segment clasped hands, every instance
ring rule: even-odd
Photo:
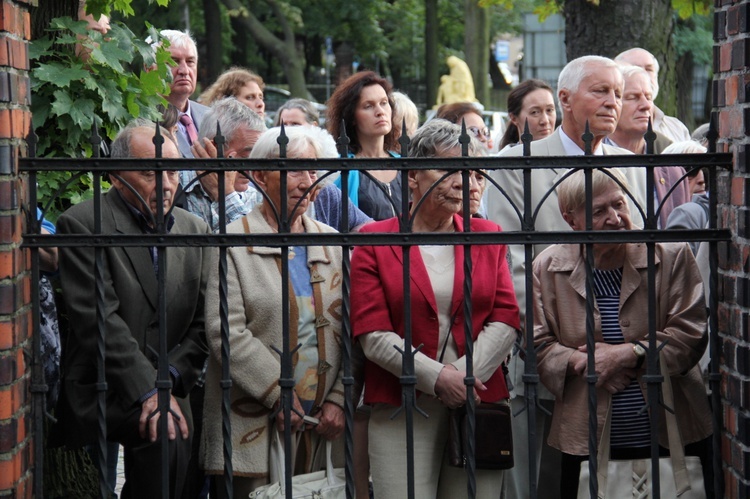
[[[337,405],[331,402],[324,402],[321,407],[321,410],[314,415],[319,419],[319,424],[310,424],[305,422],[299,414],[304,414],[304,411],[296,393],[293,392],[293,409],[290,413],[290,424],[292,432],[296,432],[305,429],[309,430],[312,429],[327,440],[333,440],[339,437],[343,432],[345,424],[345,419],[343,410]],[[280,410],[276,416],[276,424],[279,432],[283,432],[285,427],[285,420],[284,411]],[[279,406],[281,399],[274,406],[275,409]]]
[[[631,343],[617,344],[612,344],[601,342],[595,342],[595,372],[599,376],[596,386],[605,388],[611,394],[619,393],[629,386],[632,381],[637,378],[637,371],[635,367],[637,359],[633,352],[633,347]],[[588,374],[587,367],[588,359],[587,348],[585,345],[577,348],[571,357],[568,364],[568,374],[575,374],[583,377]]]
[[[464,382],[466,375],[466,371],[458,371],[455,366],[448,364],[441,369],[435,384],[435,393],[443,404],[450,408],[456,408],[464,405],[466,401],[466,386]],[[475,402],[479,403],[481,400],[479,394],[480,391],[485,391],[487,387],[477,378],[475,378],[474,392]]]

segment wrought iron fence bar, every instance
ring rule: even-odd
[[[651,469],[652,494],[655,499],[659,499],[661,495],[659,464],[659,423],[660,413],[659,408],[660,392],[664,376],[670,375],[665,366],[659,366],[659,354],[657,348],[656,323],[656,279],[655,270],[656,266],[655,257],[655,243],[648,242],[647,247],[647,265],[648,305],[647,309],[648,321],[648,339],[646,376],[642,377],[647,384],[647,406],[650,410],[649,414],[651,439]],[[664,410],[674,410],[671,407]]]
[[[596,328],[595,313],[596,306],[593,284],[593,271],[595,267],[593,242],[585,244],[585,253],[584,264],[586,279],[585,287],[586,299],[586,315],[587,379],[588,385],[588,424],[589,428],[588,441],[589,455],[588,459],[589,473],[589,491],[591,499],[597,498],[599,487],[597,471],[598,467],[598,448],[597,444],[598,426],[597,410],[598,406],[598,399],[595,385],[600,377],[596,374],[595,347],[596,340],[595,335]],[[592,176],[590,171],[585,172],[585,190],[586,194],[585,213],[586,232],[591,231],[593,227],[592,187]]]
[[[528,434],[528,467],[529,491],[531,499],[537,499],[537,465],[535,453],[530,451],[537,448],[537,439],[544,436],[536,434],[536,410],[538,403],[538,393],[537,388],[539,380],[537,369],[537,353],[534,347],[533,308],[533,301],[529,299],[533,294],[533,278],[531,272],[526,272],[524,277],[525,295],[525,326],[526,342],[524,373],[522,377],[526,402],[526,413]],[[532,206],[532,170],[526,168],[523,172],[524,197],[523,206]],[[533,138],[528,128],[528,122],[526,122],[524,132],[522,136],[524,158],[530,157],[530,144]],[[524,231],[533,231],[534,223],[533,210],[523,210],[522,226]],[[524,244],[525,269],[532,269],[533,249],[531,244]]]
[[[168,434],[168,428],[170,413],[170,401],[172,386],[171,378],[169,372],[168,345],[167,346],[166,279],[168,274],[166,247],[157,247],[157,313],[159,325],[158,344],[157,377],[156,381],[158,409],[149,416],[154,418],[158,411],[159,419],[160,449],[161,466],[160,475],[160,482],[161,497],[169,497],[170,490],[169,475],[170,459],[169,440],[162,437]],[[162,235],[167,234],[164,207],[164,176],[160,171],[155,176],[157,210],[155,224],[156,233]],[[160,133],[160,128],[156,126],[153,140],[157,162],[161,158],[164,139]],[[175,428],[177,438],[181,438],[179,429]]]
[[[32,321],[32,350],[31,354],[32,378],[31,388],[33,413],[33,427],[36,437],[34,441],[34,455],[43,455],[45,438],[40,436],[45,435],[44,428],[44,420],[46,413],[46,398],[49,388],[46,383],[43,365],[42,341],[39,327],[41,322],[37,319]],[[36,318],[40,317],[39,279],[40,279],[39,254],[38,248],[31,248],[31,283],[32,317]],[[32,208],[27,211],[27,229],[34,233],[41,233],[41,222],[38,217],[35,209],[37,202],[36,189],[31,189],[29,195],[29,201]],[[44,495],[43,479],[44,473],[43,460],[39,460],[35,470],[33,485],[35,497],[43,499]],[[30,185],[36,185],[36,174],[30,174]]]
[[[219,300],[221,351],[221,379],[219,383],[222,392],[221,405],[222,427],[222,450],[224,461],[223,476],[217,477],[215,486],[218,491],[223,485],[224,495],[228,498],[233,497],[233,465],[232,461],[233,449],[231,438],[231,395],[232,381],[230,371],[231,350],[229,337],[228,306],[229,295],[227,281],[228,266],[227,259],[227,247],[220,247],[219,252]],[[225,171],[221,169],[218,173],[218,211],[219,219],[218,234],[226,235],[226,204],[224,180]],[[220,123],[217,122],[217,131],[214,141],[219,159],[223,159],[225,139],[221,131]],[[204,362],[204,373],[206,367]],[[202,387],[198,389],[206,389]]]
[[[471,243],[479,245],[496,244],[584,244],[591,241],[607,243],[671,242],[716,241],[731,241],[730,229],[701,229],[697,230],[644,230],[622,231],[598,231],[593,234],[580,231],[522,232],[474,232],[469,235],[461,233],[331,233],[312,234],[298,233],[278,234],[274,233],[260,234],[232,234],[222,235],[188,234],[160,235],[154,234],[132,235],[127,234],[89,235],[25,235],[23,246],[31,248],[80,246],[78,245],[131,247],[138,246],[175,247],[183,246],[226,247],[254,245],[277,246],[345,245],[349,246],[368,245],[407,246],[425,244],[437,245],[446,244],[450,245]]]
[[[719,299],[718,288],[719,284],[718,265],[718,241],[709,241],[709,298],[708,303],[709,345],[710,359],[708,379],[711,392],[712,425],[713,429],[712,442],[713,491],[716,497],[724,497],[724,489],[723,470],[721,458],[722,454],[722,444],[723,414],[721,398],[720,347],[718,315]],[[716,228],[718,220],[718,198],[714,195],[709,195],[709,228]],[[717,136],[715,127],[716,113],[712,113],[709,146],[709,151],[714,151],[716,146],[715,140]],[[718,192],[718,180],[716,172],[709,172],[707,180],[710,193]]]
[[[733,157],[728,153],[707,153],[700,154],[618,155],[592,156],[466,157],[444,158],[407,158],[377,159],[361,158],[345,160],[337,159],[255,159],[233,158],[201,159],[168,158],[150,159],[112,159],[90,160],[86,162],[86,171],[110,172],[124,170],[140,171],[153,170],[207,170],[218,171],[255,170],[259,171],[308,170],[357,171],[366,170],[396,170],[401,171],[438,168],[447,170],[464,168],[489,170],[504,169],[595,168],[625,168],[651,166],[673,166],[678,164],[684,167],[714,167],[731,168]],[[54,158],[20,158],[19,163],[20,172],[29,172],[81,170],[81,160]]]
[[[402,375],[400,379],[402,390],[402,405],[399,410],[403,409],[405,414],[406,428],[407,462],[407,499],[414,499],[415,494],[414,434],[413,430],[414,418],[414,406],[416,402],[416,395],[415,391],[416,381],[414,362],[415,351],[413,346],[412,333],[411,306],[406,306],[404,310],[404,348],[402,354]],[[402,246],[404,303],[411,303],[410,269],[411,265],[411,246]],[[403,212],[402,216],[408,219],[408,212]]]
[[[96,360],[97,372],[97,420],[98,424],[97,441],[97,454],[99,478],[99,499],[106,499],[110,494],[107,481],[108,456],[107,447],[106,398],[108,387],[105,371],[106,351],[105,352],[106,322],[105,273],[104,257],[105,247],[95,246],[94,264],[97,330]],[[94,234],[101,234],[101,220],[102,214],[101,199],[102,193],[101,176],[100,172],[94,172]],[[99,154],[99,147],[93,147],[93,154],[96,159]]]
[[[346,499],[352,499],[356,496],[355,483],[354,454],[354,417],[359,400],[353,400],[353,390],[354,382],[351,359],[352,351],[352,334],[350,313],[351,307],[350,295],[351,291],[351,267],[350,254],[351,246],[344,244],[342,248],[342,313],[341,334],[343,339],[344,357],[344,374],[343,381],[345,393],[344,407],[345,423],[345,457]],[[341,206],[341,227],[349,227],[349,172],[344,170],[341,174],[342,208]],[[344,134],[338,139],[338,146],[341,154],[345,156],[349,141],[343,126]]]
[[[659,463],[659,440],[658,436],[659,408],[658,402],[661,384],[658,380],[657,374],[658,354],[656,350],[656,306],[655,243],[651,241],[646,243],[647,257],[647,292],[648,296],[647,317],[648,328],[647,335],[649,346],[647,350],[647,407],[651,408],[649,415],[651,434],[652,493],[656,499],[660,498]],[[647,195],[646,203],[647,210],[646,228],[651,229],[656,229],[658,220],[655,216],[655,195]],[[646,183],[646,193],[655,193],[654,167],[650,164],[647,168]],[[653,152],[653,140],[657,137],[651,129],[651,124],[649,120],[649,127],[646,135],[649,153]]]

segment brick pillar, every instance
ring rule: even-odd
[[[23,139],[28,132],[30,120],[27,46],[30,35],[30,20],[29,9],[37,0],[0,0],[0,407],[0,497],[32,498],[32,478],[33,456],[30,429],[30,372],[27,368],[25,352],[31,352],[31,329],[28,251],[21,249],[22,221],[18,167],[18,158]]]
[[[724,415],[724,427],[722,437],[722,455],[726,488],[725,498],[750,498],[750,340],[750,209],[750,108],[750,0],[715,0],[714,27],[714,58],[713,107],[719,118],[720,145],[717,149],[734,153],[734,164],[732,174],[719,177],[720,226],[731,229],[732,241],[719,247],[719,307],[718,314],[721,348],[722,387],[721,392]]]

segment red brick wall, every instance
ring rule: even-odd
[[[750,209],[750,105],[750,1],[715,0],[714,29],[715,42],[714,57],[713,107],[719,116],[720,150],[733,152],[735,160],[732,173],[719,178],[720,225],[730,229],[733,235],[731,243],[721,245],[719,253],[720,276],[719,285],[720,304],[718,314],[722,356],[722,402],[724,413],[724,428],[722,436],[722,452],[727,498],[750,498],[750,260]]]
[[[33,497],[31,471],[33,467],[32,444],[29,425],[30,419],[30,372],[27,368],[25,351],[31,352],[31,329],[28,251],[20,249],[22,229],[20,190],[17,161],[22,140],[28,132],[30,120],[28,89],[28,64],[27,49],[30,36],[30,22],[29,9],[37,0],[0,0],[0,497],[27,498]]]

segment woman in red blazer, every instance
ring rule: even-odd
[[[430,417],[415,416],[414,426],[415,497],[460,497],[466,494],[466,475],[463,469],[450,467],[447,460],[448,410],[466,403],[465,336],[463,325],[464,246],[420,246],[411,248],[411,325],[413,346],[424,345],[415,356],[417,403]],[[400,246],[363,246],[355,249],[352,259],[352,290],[351,297],[353,334],[360,343],[367,358],[365,369],[365,403],[372,405],[369,427],[370,467],[375,497],[407,497],[405,419],[402,414],[391,420],[394,409],[401,404],[402,356],[395,347],[404,348],[403,252]],[[505,245],[478,245],[472,247],[472,332],[474,347],[473,370],[476,381],[474,395],[477,402],[501,402],[509,397],[501,367],[517,336],[519,314],[506,258]],[[457,173],[444,177],[446,171],[434,170],[409,171],[408,181],[413,201],[411,214],[412,232],[450,232],[463,230],[462,205],[462,175]],[[432,120],[416,132],[410,147],[411,157],[460,157],[460,127],[443,120]],[[477,470],[477,497],[496,497],[502,485],[502,471]],[[362,230],[366,232],[398,232],[400,220],[393,218],[366,225]],[[499,226],[486,220],[471,219],[471,232],[499,231]],[[470,190],[479,188],[473,171]],[[473,139],[470,148],[476,150],[477,144]]]

